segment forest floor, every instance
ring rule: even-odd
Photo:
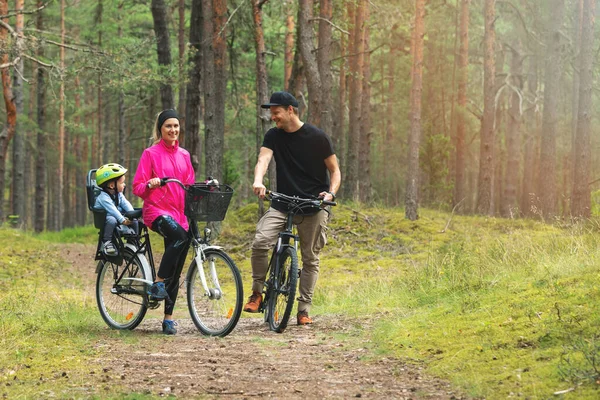
[[[445,382],[427,375],[420,365],[376,354],[368,345],[360,332],[369,332],[371,321],[314,315],[314,325],[298,326],[293,319],[283,334],[272,333],[263,322],[262,315],[241,318],[235,330],[225,338],[207,338],[198,332],[184,309],[178,308],[175,317],[179,324],[177,335],[166,337],[160,332],[160,311],[154,309],[134,332],[102,337],[96,344],[98,373],[89,373],[99,393],[114,393],[117,386],[124,397],[133,393],[155,397],[245,399],[250,398],[299,399],[336,398],[403,399],[460,399],[465,397]],[[93,297],[95,277],[95,263],[90,257],[96,246],[76,244],[61,245],[63,257],[73,274],[90,283],[89,289]]]

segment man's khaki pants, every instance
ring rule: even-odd
[[[327,239],[327,224],[329,215],[324,209],[311,216],[295,216],[294,221],[297,226],[298,235],[300,239],[300,250],[302,258],[302,272],[300,277],[298,305],[298,311],[304,311],[309,312],[319,271],[319,253],[326,243]],[[252,288],[253,292],[262,292],[268,268],[269,257],[268,252],[272,249],[278,238],[278,234],[285,228],[286,214],[270,207],[257,224],[256,233],[252,247],[251,259],[253,283]]]

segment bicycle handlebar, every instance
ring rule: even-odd
[[[169,177],[162,177],[164,178],[160,178],[160,187],[164,186],[168,183],[175,182],[185,190],[187,191],[188,187],[179,180],[180,179]],[[218,186],[219,184],[217,180],[209,176],[206,182],[201,182],[208,185],[209,186]],[[146,184],[147,188],[150,188],[150,184]]]
[[[266,190],[266,193],[265,193],[269,200],[278,199],[282,199],[288,203],[295,203],[300,206],[307,205],[311,205],[319,207],[324,206],[336,206],[338,202],[327,201],[321,198],[303,198],[296,196],[291,196],[269,190]]]

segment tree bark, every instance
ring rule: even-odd
[[[193,167],[197,176],[199,176],[202,163],[202,142],[200,134],[201,102],[201,90],[203,70],[202,65],[203,56],[202,41],[202,29],[203,19],[202,0],[193,0],[192,3],[189,39],[190,47],[188,55],[189,70],[185,111],[186,115],[186,134],[185,145],[190,154]]]
[[[1,76],[4,100],[6,111],[6,124],[0,133],[0,225],[2,225],[5,219],[4,210],[4,200],[6,163],[9,145],[15,133],[17,114],[15,102],[12,90],[12,85],[9,68],[1,68]],[[8,15],[8,0],[0,0],[0,15]],[[8,36],[8,30],[0,25],[0,42],[6,43]],[[0,64],[5,64],[9,63],[9,53],[4,51],[0,58]],[[9,20],[3,18],[2,21],[7,24]]]
[[[405,216],[408,220],[415,221],[418,217],[418,200],[419,176],[420,172],[419,165],[419,155],[421,131],[421,107],[422,85],[424,34],[425,0],[415,0],[415,15],[413,35],[413,47],[412,51],[413,55],[412,72],[412,84],[410,96],[410,124],[408,158],[408,173],[406,181]]]
[[[557,133],[560,81],[562,68],[560,50],[562,45],[561,36],[561,29],[563,20],[565,4],[564,0],[554,0],[550,2],[551,15],[547,22],[544,82],[544,94],[541,141],[540,161],[536,194],[540,197],[541,214],[548,219],[556,215],[557,190],[556,179],[556,137]]]
[[[514,217],[518,216],[517,210],[518,206],[517,191],[519,179],[521,148],[522,141],[521,138],[521,98],[518,92],[522,92],[523,85],[522,72],[522,68],[523,58],[517,49],[512,49],[511,54],[510,79],[510,84],[512,87],[506,133],[506,147],[507,159],[505,179],[501,207],[501,214],[505,217]]]
[[[583,5],[582,31],[580,52],[578,61],[580,74],[580,82],[577,127],[575,144],[574,177],[571,210],[573,216],[588,218],[591,214],[591,190],[590,186],[591,168],[591,142],[590,138],[592,110],[593,70],[593,46],[595,18],[595,0],[584,0]]]
[[[312,24],[312,16],[313,0],[299,0],[299,18],[298,22],[299,36],[299,47],[305,72],[305,76],[307,83],[309,104],[307,121],[316,126],[321,126],[321,113],[323,104],[321,100],[321,95],[322,85],[318,63],[314,53],[314,34]]]
[[[222,180],[223,176],[224,127],[225,119],[224,111],[225,105],[226,83],[226,56],[225,27],[227,9],[226,0],[212,0],[211,14],[203,13],[206,19],[212,16],[212,24],[213,30],[211,35],[212,41],[213,63],[206,66],[213,71],[214,86],[213,95],[214,106],[212,109],[213,114],[212,121],[212,131],[207,129],[206,134],[205,148],[206,164],[206,175]],[[207,80],[211,78],[206,73],[206,75]],[[208,105],[208,98],[204,103]]]
[[[57,231],[62,230],[64,219],[64,175],[65,137],[65,84],[64,80],[65,64],[65,14],[65,0],[61,0],[60,5],[60,21],[61,43],[64,46],[60,46],[60,70],[59,105],[58,159],[57,178],[57,196],[55,200],[55,211],[56,215],[54,216],[55,222],[54,226]]]
[[[360,110],[362,114],[361,118],[359,156],[359,199],[363,202],[368,202],[371,198],[371,162],[370,158],[371,144],[371,70],[370,41],[370,30],[367,23],[369,16],[368,3],[365,9],[365,24],[362,37],[364,52],[364,59],[362,75],[363,77]]]
[[[27,219],[26,210],[26,198],[27,196],[25,183],[26,145],[26,136],[27,132],[24,126],[19,125],[17,117],[13,142],[13,174],[12,197],[12,214],[19,217],[15,227],[21,228],[25,228]],[[23,115],[24,110],[23,81],[22,77],[24,73],[24,63],[22,59],[14,66],[15,70],[13,74],[13,93],[15,105],[16,115]],[[16,18],[15,29],[18,56],[23,51],[23,38],[24,14],[17,14]],[[23,10],[24,6],[24,0],[17,0],[15,4],[15,11],[19,12]]]
[[[345,188],[346,197],[355,201],[359,201],[359,155],[361,119],[362,115],[360,110],[361,102],[363,64],[364,60],[364,42],[361,40],[365,22],[365,9],[367,0],[360,0],[356,6],[353,33],[353,47],[350,51],[354,54],[350,57],[350,75],[352,76],[349,87],[349,101],[350,105],[349,126],[347,153]]]
[[[481,214],[493,215],[494,207],[493,203],[494,157],[494,129],[495,107],[495,29],[494,25],[496,16],[495,11],[495,0],[485,0],[484,7],[485,30],[484,41],[484,108],[480,139],[480,163],[478,185],[477,212]]]
[[[162,71],[166,72],[171,65],[172,62],[170,46],[170,38],[168,26],[168,22],[167,8],[164,0],[152,0],[151,5],[151,10],[153,18],[155,35],[157,42],[158,65],[162,67]],[[163,109],[170,109],[174,108],[174,98],[171,84],[169,82],[170,78],[164,77],[162,78],[168,81],[161,83],[160,88],[162,107]]]
[[[179,87],[179,96],[177,108],[180,122],[180,142],[185,148],[186,144],[187,127],[186,120],[186,89],[184,68],[185,62],[185,49],[186,45],[185,30],[185,0],[178,0],[178,12],[179,16],[178,21],[178,65],[179,81],[178,85]]]
[[[205,175],[210,175],[213,168],[212,164],[209,170],[209,153],[214,150],[211,148],[212,144],[211,140],[215,134],[215,117],[216,101],[215,94],[216,90],[215,83],[215,54],[213,49],[214,35],[214,31],[213,0],[202,0],[203,30],[202,32],[203,64],[204,77],[203,75],[204,97],[204,136],[205,146],[204,151],[205,163],[204,167],[205,171]],[[211,164],[215,158],[211,158]]]
[[[47,145],[45,127],[45,72],[42,67],[38,67],[37,72],[37,114],[36,118],[37,122],[37,142],[36,157],[35,208],[34,227],[36,232],[42,232],[45,227],[45,216],[47,177],[46,160]],[[39,11],[37,15],[36,27],[39,31],[43,31],[44,27],[43,20],[43,11]],[[44,57],[44,47],[40,46],[37,52],[38,60]],[[38,0],[37,4],[39,8],[44,4],[42,0]]]
[[[320,89],[321,95],[320,115],[320,128],[329,135],[332,135],[333,125],[333,103],[332,99],[333,77],[331,68],[332,48],[332,27],[330,23],[333,17],[333,0],[320,0],[320,13],[318,39],[318,43],[317,62],[321,83]]]
[[[467,100],[468,70],[469,61],[468,57],[469,43],[469,11],[471,0],[462,0],[460,12],[460,25],[459,29],[460,43],[458,59],[458,79],[457,102],[456,116],[455,155],[455,167],[453,207],[460,203],[466,198],[465,181],[466,155],[467,151],[465,137],[465,120]],[[465,209],[464,205],[461,209]]]
[[[285,40],[284,63],[284,90],[293,93],[290,89],[290,80],[292,76],[292,70],[294,63],[294,36],[295,26],[293,14],[289,13],[286,18],[286,33]],[[288,10],[288,13],[291,9],[291,6]]]

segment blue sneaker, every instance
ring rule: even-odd
[[[171,320],[163,320],[162,325],[162,330],[164,334],[169,335],[174,335],[178,332],[176,328],[177,324],[175,321]]]
[[[165,287],[164,282],[154,282],[148,291],[148,293],[152,299],[161,300],[163,300],[168,297],[168,294]]]

